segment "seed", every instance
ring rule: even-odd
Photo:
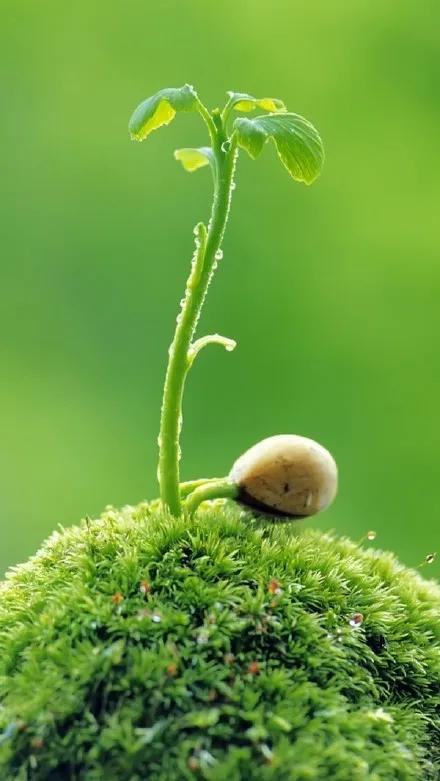
[[[118,605],[119,604],[124,600],[124,598],[121,592],[116,592],[116,593],[112,595],[111,600],[113,603]]]
[[[337,490],[337,466],[332,456],[324,447],[310,439],[296,435],[278,435],[261,441],[244,453],[233,465],[229,477],[240,489],[239,499],[244,503],[278,515],[298,517],[310,516],[328,507],[335,497]]]

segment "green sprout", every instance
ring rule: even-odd
[[[180,485],[179,466],[183,392],[188,373],[200,351],[209,344],[217,344],[232,352],[236,345],[235,341],[217,334],[208,335],[193,341],[196,328],[211,279],[223,254],[221,247],[229,214],[238,150],[243,149],[254,159],[258,157],[269,138],[274,142],[278,156],[292,178],[310,185],[320,173],[324,158],[323,146],[319,134],[310,122],[299,115],[288,112],[282,100],[271,98],[255,98],[248,94],[229,92],[226,104],[222,110],[215,109],[211,112],[203,105],[192,85],[164,89],[139,104],[130,120],[129,129],[132,140],[143,141],[154,130],[171,122],[177,112],[197,111],[208,129],[210,146],[178,149],[174,153],[176,160],[180,161],[186,171],[193,172],[205,166],[210,166],[213,178],[213,200],[210,219],[207,226],[201,221],[194,229],[196,246],[169,356],[164,388],[159,439],[159,458],[158,475],[162,502],[175,517],[180,516],[182,509],[182,500],[186,498],[186,510],[192,513],[202,500],[220,497],[237,497],[238,487],[229,477],[218,480],[204,480]],[[250,113],[258,109],[268,112],[264,115],[251,117],[234,117],[234,112]]]

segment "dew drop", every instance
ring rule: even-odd
[[[371,530],[367,532],[367,536],[366,534],[368,540],[371,541],[375,540],[375,539],[377,535],[376,531],[372,530]]]
[[[222,260],[223,256],[223,250],[219,249],[218,249],[215,254],[215,259],[218,261]]]
[[[221,150],[225,153],[229,152],[231,148],[231,143],[228,139],[227,141],[224,141],[221,146]]]
[[[363,621],[363,614],[359,613],[355,613],[349,620],[349,624],[354,628],[359,628],[361,625]]]
[[[151,620],[155,623],[160,623],[162,620],[162,618],[160,614],[158,613],[153,613],[151,616]]]
[[[425,562],[428,564],[432,564],[435,562],[437,555],[436,553],[429,553],[425,558]]]
[[[234,191],[236,188],[236,184],[237,183],[233,182],[231,184],[231,191]]]

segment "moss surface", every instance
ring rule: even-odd
[[[440,589],[397,563],[393,557],[310,529],[299,533],[296,526],[263,524],[234,507],[215,503],[191,521],[165,519],[154,504],[105,513],[102,518],[54,535],[30,562],[16,569],[0,589],[0,776],[2,780],[172,781],[201,778],[213,781],[330,779],[342,781],[440,778],[439,710],[440,704]],[[358,612],[364,616],[356,629],[349,621]]]

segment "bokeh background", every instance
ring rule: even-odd
[[[192,225],[208,216],[211,185],[207,169],[189,176],[172,159],[174,147],[206,143],[206,134],[197,116],[185,115],[141,145],[129,142],[126,121],[139,101],[162,87],[193,83],[210,108],[222,102],[227,89],[279,97],[316,124],[325,140],[327,160],[322,178],[311,189],[291,182],[269,145],[256,163],[242,155],[221,268],[211,290],[199,334],[215,330],[238,339],[238,349],[231,355],[214,348],[204,352],[190,378],[186,392],[182,477],[225,475],[236,456],[260,438],[282,431],[314,436],[335,453],[341,473],[340,496],[331,511],[309,522],[360,539],[370,528],[378,531],[376,545],[394,550],[407,564],[416,565],[439,545],[440,385],[440,261],[439,257],[440,135],[440,26],[438,0],[314,0],[220,0],[123,0],[103,1],[1,0],[0,53],[1,109],[0,135],[1,249],[0,298],[0,571],[27,557],[58,524],[68,525],[110,503],[118,506],[155,496],[158,418],[167,350],[192,251]],[[438,562],[426,574],[438,576]]]

